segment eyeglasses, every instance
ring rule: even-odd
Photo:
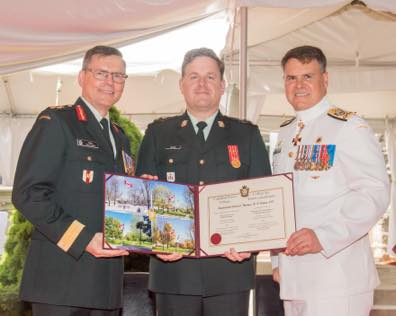
[[[92,72],[93,76],[98,80],[103,81],[107,80],[111,75],[113,81],[117,83],[124,83],[125,81],[128,77],[128,75],[122,73],[114,72],[110,72],[102,70],[95,70],[87,68],[83,70]]]

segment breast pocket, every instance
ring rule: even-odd
[[[158,168],[158,173],[159,179],[164,180],[171,182],[186,182],[188,173],[188,165],[191,160],[191,151],[188,147],[176,150],[164,149],[160,151],[159,157]]]
[[[75,191],[79,193],[84,192],[103,192],[103,177],[106,170],[106,160],[103,154],[97,150],[87,149],[74,150],[70,150],[66,155],[65,160],[66,163],[63,170],[64,175],[62,177],[62,185],[69,191]]]

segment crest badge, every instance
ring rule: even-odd
[[[168,182],[175,182],[175,172],[167,172],[166,174],[166,178]]]
[[[245,185],[244,184],[240,190],[241,197],[248,197],[249,195],[249,189],[250,191],[249,187],[248,187]]]
[[[94,171],[93,170],[89,170],[85,169],[83,171],[82,178],[83,182],[87,184],[91,184],[93,180],[94,175]]]

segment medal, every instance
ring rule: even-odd
[[[228,145],[227,148],[228,148],[229,160],[232,167],[237,169],[241,167],[241,163],[238,150],[238,146],[236,145]]]
[[[131,156],[129,156],[122,148],[122,156],[124,168],[124,172],[128,175],[134,175],[135,169],[134,162]]]

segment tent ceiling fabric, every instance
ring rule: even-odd
[[[70,0],[66,1],[38,0],[32,2],[24,0],[14,0],[12,1],[1,1],[0,6],[1,17],[0,28],[0,75],[33,68],[80,57],[85,50],[99,43],[118,46],[149,37],[203,18],[228,8],[228,0],[204,0],[200,1],[180,0]]]
[[[303,27],[299,27],[279,37],[276,30],[271,38],[264,32],[263,39],[248,48],[249,78],[249,93],[279,93],[283,92],[282,73],[280,65],[282,56],[291,48],[302,45],[312,45],[322,48],[328,59],[330,78],[329,92],[342,93],[366,91],[396,91],[396,81],[388,79],[396,77],[396,48],[395,44],[396,24],[396,15],[375,11],[368,7],[360,5],[348,5],[323,18],[322,12],[317,12],[317,17],[315,21]],[[256,14],[262,13],[263,8],[251,8],[252,14],[256,18],[250,19],[249,32],[248,36],[254,36],[257,42],[262,33],[262,19],[257,19]],[[233,82],[238,82],[238,53],[234,53],[231,77]],[[269,10],[288,11],[291,9],[278,9]],[[264,30],[270,28],[270,22]]]
[[[297,0],[299,1],[291,0],[237,0],[238,5],[243,6],[259,6],[264,7],[287,8],[308,8],[319,7],[332,6],[342,4],[350,3],[353,1],[349,0],[345,1],[346,0]],[[394,12],[396,11],[396,4],[394,0],[362,0],[356,2],[364,2],[368,6],[375,10]]]

